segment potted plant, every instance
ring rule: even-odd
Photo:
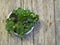
[[[9,14],[7,19],[6,20],[6,27],[7,31],[11,34],[14,34],[20,37],[26,36],[25,35],[30,33],[33,29],[35,24],[39,19],[39,16],[36,14],[27,9],[17,8],[19,9],[14,10]]]

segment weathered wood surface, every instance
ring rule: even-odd
[[[59,4],[60,1],[58,0],[0,0],[0,45],[60,45],[60,27],[59,29],[60,25],[60,22],[59,24],[60,20],[60,12],[59,14],[60,8],[59,10],[60,6],[60,2]],[[5,28],[5,26],[6,22],[5,22],[8,15],[13,9],[17,8],[20,7],[21,7],[25,9],[29,9],[39,15],[40,20],[39,20],[34,29],[31,33],[27,35],[23,38],[22,39],[13,35],[12,37],[10,34],[9,35]]]
[[[55,3],[55,15],[56,27],[56,45],[60,45],[60,0],[56,0]]]

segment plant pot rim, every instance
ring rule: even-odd
[[[28,32],[24,33],[27,35],[31,32],[33,31],[34,27],[35,26],[31,27],[31,28]],[[8,14],[7,19],[8,19],[10,15],[11,15],[13,10]],[[17,36],[18,36],[18,35],[15,31],[13,34]],[[19,8],[14,9],[17,10]]]

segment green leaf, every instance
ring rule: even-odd
[[[17,33],[19,37],[21,37],[25,36],[28,31],[32,28],[39,19],[39,16],[33,12],[32,12],[28,9],[25,10],[21,8],[16,9],[18,10],[14,10],[13,9],[12,14],[14,14],[18,17],[17,18],[15,17],[11,17],[6,20],[6,28],[9,33],[13,34],[14,32]],[[16,24],[15,21],[15,20],[17,20]],[[17,32],[15,32],[15,31],[16,31]]]
[[[17,10],[13,10],[12,13],[12,14],[16,14]]]
[[[14,27],[13,29],[14,23],[15,22],[10,21],[10,22],[6,24],[7,31],[10,33],[13,33],[14,31]]]

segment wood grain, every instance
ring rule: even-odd
[[[34,45],[44,45],[44,29],[45,31],[44,25],[45,27],[44,20],[46,18],[42,18],[44,17],[43,13],[44,15],[43,10],[43,0],[33,0],[35,1],[31,0],[33,1],[32,4],[33,2],[32,6],[34,7],[32,7],[34,12],[38,14],[40,19],[39,20],[36,25],[34,31]],[[41,4],[42,4],[42,5],[41,6]]]
[[[45,36],[45,45],[55,45],[55,27],[54,14],[54,0],[49,0],[51,1],[45,0],[44,2],[45,10],[43,10],[47,13],[45,13],[46,19],[45,18],[46,23],[46,27]]]
[[[60,45],[60,0],[55,0],[55,15],[56,27],[56,45]]]
[[[53,0],[0,0],[0,45],[60,45],[60,30],[59,32],[60,28],[59,29],[60,25],[60,12],[59,14],[60,8],[59,10],[60,6],[60,0],[55,0],[57,1]],[[20,7],[21,7],[25,9],[28,9],[39,15],[39,20],[36,24],[34,30],[29,34],[22,38],[20,38],[14,35],[12,36],[9,34],[8,33],[5,28],[5,26],[6,22],[5,22],[8,15],[13,9],[17,8]],[[55,27],[55,22],[56,24],[56,28]],[[55,41],[55,37],[56,35],[56,39]],[[56,30],[56,34],[55,31],[55,29]]]

